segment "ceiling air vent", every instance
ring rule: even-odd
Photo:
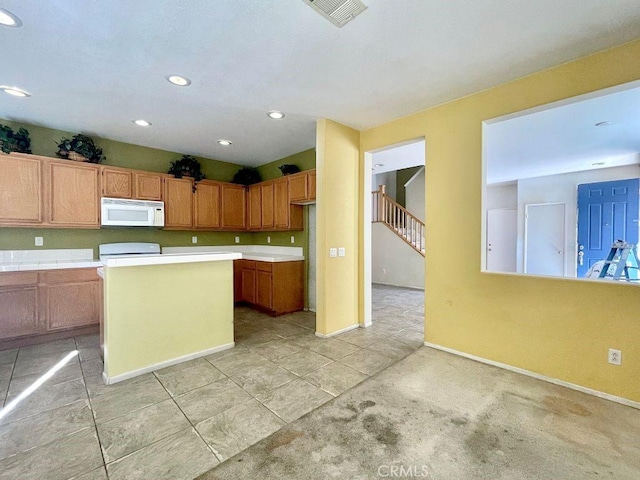
[[[341,27],[350,21],[367,8],[360,0],[302,0],[312,7],[335,25]]]

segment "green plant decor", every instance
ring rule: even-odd
[[[290,164],[284,164],[278,167],[284,176],[300,172],[300,168],[296,165]]]
[[[183,155],[181,159],[171,163],[168,173],[174,175],[175,178],[191,177],[194,179],[193,188],[194,193],[196,190],[198,181],[205,179],[205,175],[201,171],[201,165],[193,156],[187,155]]]
[[[58,145],[58,150],[56,153],[57,157],[78,161],[85,161],[91,163],[100,163],[105,160],[102,149],[96,146],[92,138],[82,134],[76,134],[71,139],[63,138]]]
[[[233,183],[244,185],[246,186],[261,182],[262,180],[259,172],[257,169],[249,167],[243,167],[234,175],[233,179]]]
[[[29,136],[29,132],[24,128],[20,127],[16,133],[10,127],[0,124],[0,149],[5,153],[9,153],[14,152],[31,154],[32,152],[30,148],[31,141]]]

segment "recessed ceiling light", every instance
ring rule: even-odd
[[[231,141],[223,139],[221,139],[216,142],[220,144],[220,145],[227,146],[231,145],[232,143]]]
[[[603,121],[595,124],[596,128],[597,127],[607,126],[611,124],[611,121]]]
[[[4,86],[0,86],[0,90],[1,90],[10,95],[18,97],[29,97],[32,95],[31,94],[23,90],[16,87],[8,86],[6,86],[2,85]]]
[[[191,80],[186,77],[185,77],[178,75],[171,75],[166,77],[167,80],[171,83],[178,86],[188,86],[191,84]]]
[[[379,163],[374,165],[376,167],[381,167],[385,165],[383,164]]]
[[[606,164],[606,162],[602,161],[598,162],[595,162],[590,165],[594,166],[602,166]]]
[[[281,119],[285,117],[285,114],[279,111],[270,111],[268,114],[269,117],[273,119]]]
[[[139,126],[144,127],[148,127],[152,125],[151,123],[145,120],[141,119],[140,119],[132,122]]]
[[[0,8],[0,25],[11,27],[20,27],[23,25],[21,20],[16,16],[10,12],[4,9]]]

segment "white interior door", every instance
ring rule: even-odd
[[[531,204],[525,206],[525,242],[524,246],[525,266],[525,273],[532,274],[556,276],[565,276],[565,204],[553,203],[555,204]]]
[[[492,209],[487,211],[487,219],[486,270],[492,272],[516,272],[517,250],[517,209]]]

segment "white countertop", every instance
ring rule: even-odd
[[[214,253],[185,253],[163,254],[119,256],[102,260],[102,265],[107,268],[152,265],[160,265],[184,263],[195,263],[221,261],[233,260],[241,258],[241,254],[232,252],[218,252]]]
[[[47,260],[44,261],[5,262],[0,263],[0,272],[30,271],[35,270],[48,270],[59,269],[82,268],[91,268],[100,267],[102,263],[96,260],[75,260],[55,261]]]
[[[242,259],[269,262],[278,262],[301,261],[305,260],[302,247],[286,247],[263,245],[226,245],[224,246],[205,246],[183,247],[164,247],[162,250],[164,254],[206,253],[223,252],[221,251],[240,253]]]

